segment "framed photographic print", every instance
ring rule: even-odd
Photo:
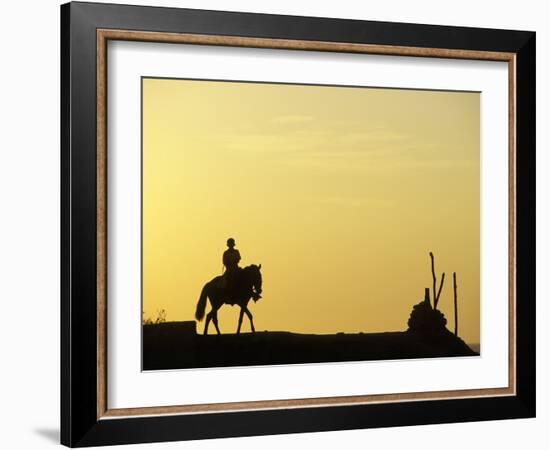
[[[61,441],[69,447],[530,417],[535,415],[535,44],[534,32],[71,2],[61,7],[62,113],[61,186],[62,218]]]

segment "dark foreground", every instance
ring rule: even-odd
[[[214,367],[331,362],[468,356],[478,355],[459,338],[448,332],[434,336],[427,336],[411,331],[399,332],[320,335],[291,333],[287,332],[262,332],[237,334],[209,335],[197,335],[194,330],[194,322],[170,322],[143,326],[143,370],[157,370]]]

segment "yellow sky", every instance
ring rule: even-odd
[[[315,333],[404,331],[412,306],[423,298],[424,288],[432,286],[428,252],[434,251],[437,271],[447,273],[439,305],[453,328],[452,271],[458,272],[460,335],[468,342],[479,342],[480,234],[479,93],[467,93],[182,80],[143,79],[143,306],[146,316],[156,316],[157,309],[166,309],[168,320],[193,320],[196,303],[203,284],[223,271],[221,259],[227,237],[234,237],[242,256],[241,265],[262,263],[264,298],[250,306],[257,330],[283,330]],[[219,312],[221,332],[236,332],[238,307],[225,306]]]

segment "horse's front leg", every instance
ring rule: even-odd
[[[241,306],[241,309],[239,317],[238,325],[237,334],[240,334],[240,332],[242,324],[244,314],[244,310]]]
[[[251,313],[248,309],[247,307],[244,307],[244,311],[247,315],[250,321],[251,326],[251,330],[254,334],[255,331],[255,328],[253,322],[253,317]],[[242,312],[241,313],[242,316]]]

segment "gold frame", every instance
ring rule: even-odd
[[[515,296],[516,272],[516,244],[515,225],[516,217],[515,140],[516,118],[516,53],[463,50],[312,41],[240,37],[232,36],[167,33],[106,29],[97,29],[97,233],[97,420],[123,417],[180,414],[213,413],[249,410],[280,409],[412,401],[504,396],[516,396],[516,300]],[[509,81],[509,274],[509,355],[508,387],[498,388],[420,392],[410,393],[348,396],[240,402],[111,409],[107,405],[107,303],[106,293],[107,271],[106,187],[107,153],[107,44],[108,40],[115,40],[263,48],[355,53],[424,57],[500,61],[508,63]]]

